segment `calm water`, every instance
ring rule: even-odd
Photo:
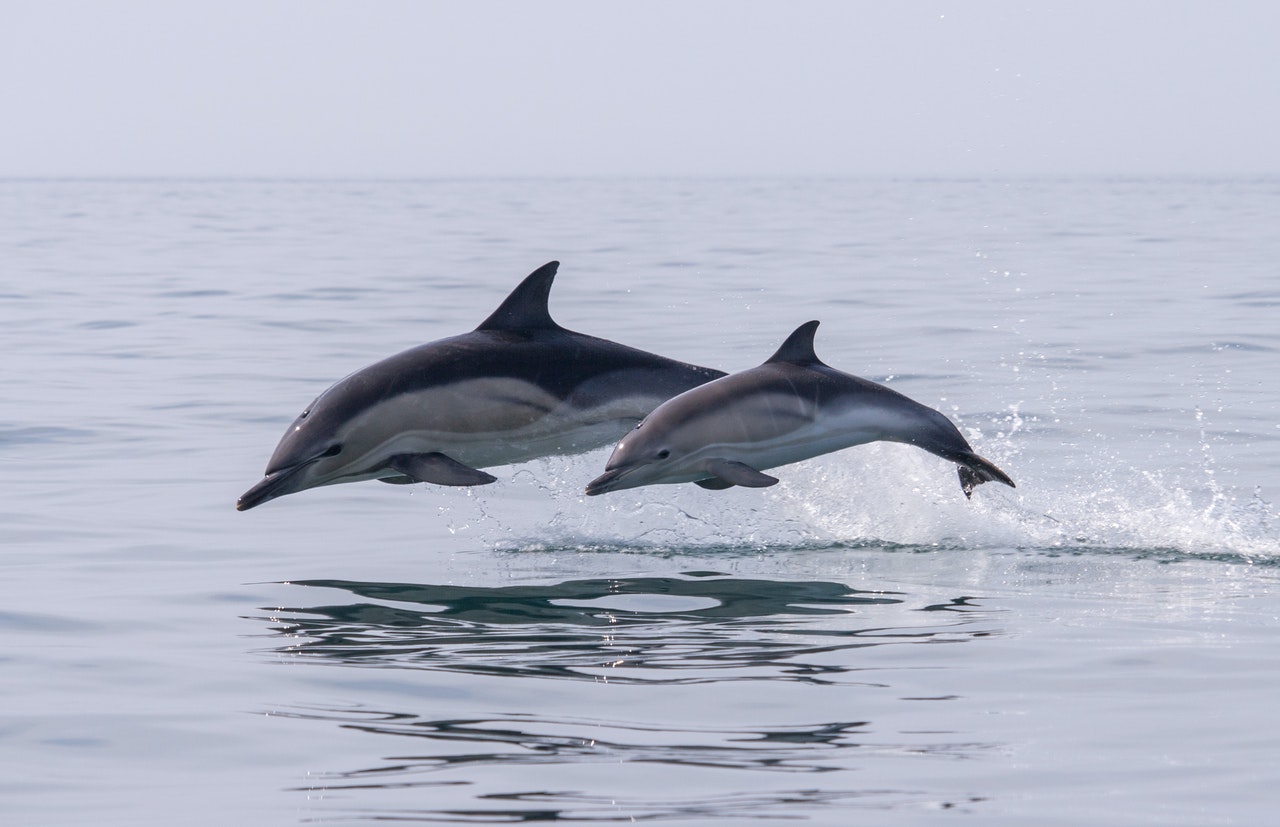
[[[892,824],[1262,824],[1280,804],[1280,358],[1280,181],[561,181],[423,182],[0,181],[0,340],[6,353],[1,417],[0,814],[5,824],[292,824],[581,822]],[[285,425],[324,387],[353,369],[415,344],[473,328],[530,269],[562,259],[551,311],[564,326],[732,371],[760,363],[799,322],[819,317],[818,354],[838,368],[879,380],[953,416],[976,448],[1017,479],[1017,491],[985,485],[966,503],[950,465],[906,446],[872,444],[780,470],[778,487],[752,491],[663,486],[587,499],[579,494],[608,452],[497,470],[499,484],[470,491],[357,483],[306,492],[237,514],[234,499],[258,478]]]

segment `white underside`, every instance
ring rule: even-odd
[[[384,466],[388,458],[400,454],[441,452],[462,464],[478,469],[519,463],[546,456],[576,454],[614,443],[661,401],[642,395],[609,400],[608,404],[584,408],[563,401],[524,381],[487,379],[471,381],[397,397],[368,410],[349,421],[335,439],[345,447],[339,460],[317,462],[309,486],[396,476]],[[432,422],[433,428],[414,427],[424,421]]]
[[[859,406],[831,415],[827,414],[803,426],[772,437],[748,443],[710,442],[668,461],[642,465],[625,475],[625,482],[619,488],[635,487],[639,485],[690,482],[709,477],[702,463],[713,458],[734,460],[761,471],[803,461],[818,456],[869,442],[884,440],[907,441],[909,424],[900,416],[876,407]],[[679,443],[677,434],[673,442]]]

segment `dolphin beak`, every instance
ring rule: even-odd
[[[631,469],[627,468],[615,468],[606,472],[589,483],[584,491],[587,496],[595,496],[613,491],[625,486],[619,484],[623,476]]]
[[[246,511],[272,499],[297,491],[289,484],[295,476],[307,463],[293,466],[270,473],[244,493],[237,501],[236,506],[237,511]]]

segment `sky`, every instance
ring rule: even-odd
[[[640,3],[569,0],[358,0],[0,0],[0,177],[93,176],[395,177],[502,176],[1248,175],[1280,173],[1280,3],[1264,0],[865,2],[858,0],[650,0]]]

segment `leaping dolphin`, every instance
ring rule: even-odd
[[[689,482],[715,490],[737,486],[766,487],[779,481],[762,471],[868,442],[883,440],[913,444],[958,465],[960,484],[967,498],[981,482],[997,481],[1014,488],[1014,482],[996,466],[976,453],[947,416],[879,384],[837,370],[818,360],[812,343],[819,321],[810,321],[797,328],[769,360],[757,367],[704,384],[662,403],[618,443],[606,465],[606,472],[587,485],[586,494],[595,495],[646,485]]]
[[[725,375],[722,371],[683,363],[560,327],[549,315],[548,296],[559,263],[553,261],[532,272],[483,323],[471,332],[418,346],[352,373],[321,394],[290,425],[266,467],[265,477],[240,497],[236,507],[242,512],[275,498],[319,486],[373,479],[399,484],[425,482],[455,486],[484,485],[497,479],[479,468],[517,463],[540,457],[581,452],[612,443],[660,403],[688,389]]]

